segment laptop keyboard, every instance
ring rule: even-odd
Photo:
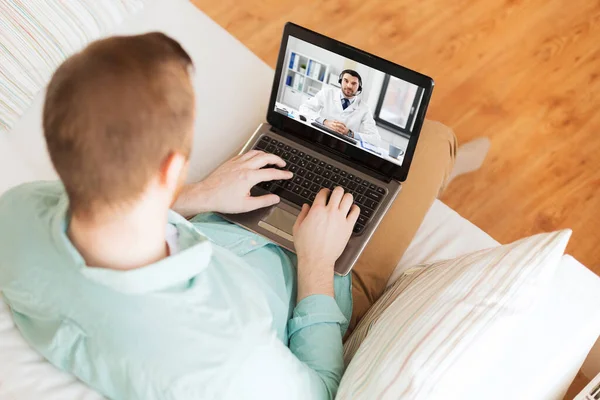
[[[352,194],[355,202],[360,208],[361,212],[352,232],[361,235],[386,193],[385,189],[369,181],[360,178],[345,170],[334,166],[316,157],[306,154],[294,147],[267,136],[263,136],[253,148],[277,155],[286,161],[286,166],[282,169],[294,172],[294,177],[289,180],[281,180],[262,182],[258,186],[287,200],[299,206],[312,203],[319,191],[323,188],[333,189],[337,186],[341,186],[345,191]]]

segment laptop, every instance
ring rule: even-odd
[[[317,121],[314,121],[310,124],[320,129],[325,131],[330,134],[335,136],[344,141],[349,142],[353,144],[357,144],[358,142],[356,139],[340,133],[336,131]]]
[[[284,29],[265,123],[260,124],[239,154],[255,149],[275,154],[286,161],[285,169],[295,173],[291,180],[263,182],[253,188],[250,194],[258,196],[270,193],[276,194],[282,199],[278,205],[241,214],[221,214],[224,218],[258,234],[293,252],[294,248],[292,228],[303,204],[311,204],[322,187],[330,189],[340,186],[352,194],[361,211],[350,240],[335,266],[335,274],[344,275],[349,273],[400,191],[407,176],[434,86],[433,80],[429,77],[292,23],[287,23]],[[341,122],[335,130],[328,121]]]

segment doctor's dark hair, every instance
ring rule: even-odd
[[[90,216],[97,210],[130,203],[140,197],[150,181],[158,172],[170,155],[177,153],[189,157],[192,142],[195,102],[190,73],[193,67],[192,60],[178,42],[161,33],[156,32],[141,35],[112,37],[94,42],[78,53],[69,58],[57,69],[48,85],[43,112],[43,130],[51,160],[66,189],[72,213]]]

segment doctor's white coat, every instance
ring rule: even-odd
[[[344,111],[341,101],[341,89],[332,87],[326,87],[300,106],[299,113],[322,124],[325,119],[330,120],[336,120],[344,123],[357,137],[359,134],[362,140],[377,146],[379,146],[381,139],[379,134],[369,106],[358,96]]]

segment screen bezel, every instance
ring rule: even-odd
[[[324,148],[365,168],[372,170],[389,179],[395,179],[402,182],[406,180],[434,86],[434,82],[432,78],[386,60],[289,22],[284,28],[267,115],[267,121],[275,128]],[[339,55],[421,87],[424,91],[421,106],[417,112],[415,124],[401,166],[376,155],[348,144],[343,141],[309,126],[276,112],[275,108],[289,36],[294,37],[335,53]]]

